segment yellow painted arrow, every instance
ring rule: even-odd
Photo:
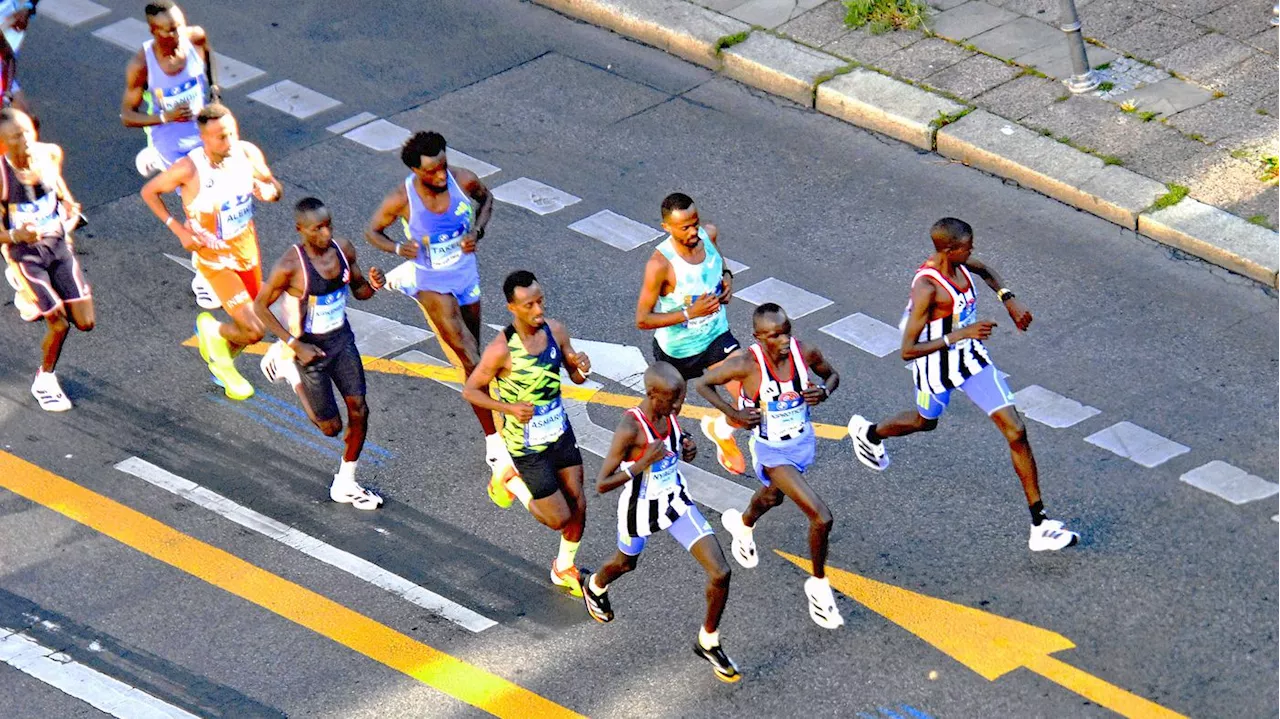
[[[990,681],[1019,668],[1025,668],[1089,700],[1131,719],[1188,719],[1181,715],[1049,656],[1053,653],[1076,647],[1071,640],[1051,631],[958,604],[917,593],[828,566],[825,572],[832,587],[905,629]],[[809,560],[775,550],[781,556],[808,572],[813,571]]]

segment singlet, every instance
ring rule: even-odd
[[[336,278],[328,279],[322,276],[301,245],[294,245],[305,274],[303,293],[301,297],[291,298],[296,304],[296,320],[290,329],[295,335],[299,335],[302,341],[311,344],[319,344],[343,331],[350,331],[346,313],[346,308],[350,293],[350,266],[340,247],[335,243],[333,247],[341,261],[341,270]]]
[[[54,185],[46,181],[45,174],[38,167],[33,167],[40,178],[35,184],[27,185],[19,180],[18,173],[6,156],[2,156],[3,184],[0,188],[0,196],[5,202],[5,229],[10,231],[27,224],[34,224],[40,237],[38,244],[53,245],[65,238],[64,213]],[[34,166],[41,162],[33,155],[31,161]],[[11,245],[5,244],[6,250]]]
[[[203,53],[188,40],[181,39],[176,53],[185,56],[185,63],[182,69],[171,75],[164,71],[155,54],[154,39],[145,43],[143,49],[147,70],[147,107],[149,114],[158,115],[185,104],[189,106],[193,114],[198,113],[205,105],[208,89]],[[149,142],[170,164],[201,145],[197,123],[193,119],[185,122],[174,122],[146,127]]]
[[[982,342],[976,339],[962,339],[947,347],[909,362],[917,390],[936,395],[959,387],[968,378],[992,363]],[[973,277],[964,265],[958,266],[969,285],[962,291],[934,268],[922,264],[912,280],[912,287],[924,277],[945,289],[950,298],[950,307],[940,303],[938,309],[949,313],[940,319],[930,319],[918,337],[918,343],[934,340],[973,324],[977,318],[977,298]],[[909,300],[899,327],[903,332],[912,309],[912,304]]]
[[[668,415],[666,434],[660,434],[638,406],[626,411],[641,424],[647,444],[660,441],[666,444],[667,452],[664,457],[653,464],[640,477],[627,481],[619,497],[618,516],[618,531],[621,536],[644,537],[667,529],[694,504],[688,495],[684,477],[679,471],[682,430]],[[634,462],[622,462],[622,468],[630,467]]]
[[[183,197],[186,213],[192,225],[224,242],[226,246],[218,248],[200,247],[197,251],[197,260],[209,269],[249,270],[258,265],[258,249],[253,221],[254,198],[253,191],[255,182],[252,166],[242,147],[237,142],[220,167],[213,168],[203,147],[198,147],[187,155],[195,165],[199,189],[191,199]]]
[[[757,364],[760,374],[759,390],[754,397],[748,397],[744,389],[740,391],[739,408],[758,408],[761,413],[761,422],[752,430],[755,440],[774,445],[790,442],[812,432],[808,406],[805,401],[802,392],[809,382],[809,373],[797,340],[791,337],[789,349],[792,367],[791,376],[785,380],[778,378],[774,368],[759,344],[752,345],[749,349]]]
[[[568,423],[560,392],[562,356],[548,323],[540,329],[546,333],[547,347],[537,355],[528,354],[513,324],[503,329],[511,357],[511,368],[509,372],[496,378],[495,384],[499,399],[507,403],[531,403],[535,409],[535,416],[526,425],[510,415],[504,417],[502,436],[506,447],[512,456],[523,456],[543,451],[553,443],[566,431]]]
[[[474,223],[474,207],[471,200],[456,182],[451,171],[447,176],[449,206],[444,213],[436,214],[426,208],[415,187],[413,174],[404,180],[409,203],[409,217],[402,220],[406,236],[409,240],[418,244],[418,255],[413,262],[420,271],[427,271],[434,274],[473,273],[476,269],[476,259],[474,253],[463,253],[461,246],[461,239],[472,231]]]
[[[655,309],[659,313],[676,312],[687,307],[704,294],[717,294],[722,290],[724,263],[718,249],[703,229],[699,228],[698,233],[705,251],[705,259],[697,265],[691,264],[680,257],[675,247],[675,240],[670,236],[656,248],[670,263],[674,277],[674,291],[658,298]],[[705,350],[715,338],[729,330],[727,314],[723,306],[716,313],[703,317],[696,317],[676,325],[655,329],[655,339],[664,353],[674,358],[684,358],[696,355]]]

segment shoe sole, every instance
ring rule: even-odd
[[[740,449],[732,439],[721,439],[715,435],[710,423],[700,423],[700,428],[704,436],[713,443],[717,452],[717,461],[724,470],[733,474],[744,476],[746,468],[745,458],[742,454]],[[734,455],[742,462],[742,469],[737,468],[728,458]],[[732,451],[726,451],[725,445],[730,447]]]
[[[1029,550],[1035,552],[1058,551],[1075,546],[1079,543],[1080,538],[1078,534],[1074,534],[1070,542],[1060,547],[1040,547],[1038,548],[1029,546]]]
[[[715,677],[722,682],[727,683],[735,683],[741,680],[742,676],[740,672],[730,675],[723,674],[715,663],[709,658],[701,652],[699,648],[695,646],[693,654],[711,665]]]

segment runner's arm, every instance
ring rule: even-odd
[[[570,378],[576,384],[582,384],[586,382],[587,376],[590,372],[590,360],[584,353],[579,353],[572,347],[570,335],[564,325],[558,321],[552,320],[547,320],[557,343],[561,346],[562,353],[570,372]]]
[[[801,348],[804,361],[811,371],[823,380],[822,384],[814,389],[815,395],[811,401],[808,388],[805,388],[806,399],[811,405],[826,400],[838,387],[840,383],[840,375],[828,362],[822,352],[815,346],[801,344]]]
[[[351,275],[350,280],[350,287],[352,295],[358,300],[366,300],[371,298],[377,290],[383,286],[383,277],[377,267],[370,267],[370,277],[366,278],[358,264],[356,253],[353,243],[346,239],[338,238],[335,241],[347,260]]]
[[[732,298],[733,282],[733,275],[726,265],[723,269],[721,278],[723,285],[723,289],[719,296],[720,301],[722,305],[728,305]],[[701,226],[707,234],[710,240],[716,247],[719,252],[720,249],[718,238],[718,229],[714,224],[706,223]],[[723,261],[723,252],[720,253]]]
[[[140,191],[140,196],[156,217],[172,229],[173,225],[182,223],[171,216],[164,203],[162,195],[173,192],[188,183],[195,175],[195,166],[189,158],[184,157],[180,159],[164,171],[149,180]]]
[[[3,101],[0,105],[7,105],[11,87],[16,75],[16,55],[5,37],[0,32],[0,81],[4,82],[0,90],[0,97]]]
[[[255,312],[266,328],[278,338],[285,341],[291,348],[295,346],[297,339],[283,324],[270,308],[280,296],[289,290],[294,284],[295,274],[299,268],[296,252],[290,250],[285,253],[275,265],[254,301]]]
[[[917,340],[927,323],[935,302],[935,284],[928,280],[919,280],[912,286],[911,299],[911,310],[902,337],[901,358],[905,361],[911,361],[948,347],[946,340],[941,338],[922,343]]]
[[[163,124],[166,120],[163,114],[152,115],[140,110],[147,87],[147,65],[141,50],[129,62],[126,67],[125,88],[121,102],[120,116],[123,126],[132,128],[147,127]]]
[[[1019,330],[1025,331],[1033,319],[1031,314],[1022,303],[1017,300],[1011,291],[1007,289],[995,270],[972,256],[965,264],[970,271],[981,278],[997,294]]]
[[[681,324],[690,318],[686,310],[662,313],[653,312],[666,279],[669,263],[661,253],[654,251],[646,265],[640,293],[637,301],[635,323],[637,330],[651,330]]]
[[[217,83],[216,76],[215,59],[211,44],[203,27],[197,26],[188,26],[188,38],[194,45],[202,50],[211,101],[216,103],[220,103],[220,88]]]
[[[255,186],[254,195],[263,201],[271,203],[280,201],[283,197],[283,184],[274,176],[266,162],[264,154],[256,145],[248,142],[240,141],[253,169],[255,182],[265,183],[273,187],[273,192],[270,196],[262,192]]]
[[[509,359],[510,353],[504,336],[500,334],[486,347],[478,365],[467,378],[462,392],[463,398],[475,407],[514,415],[515,405],[497,400],[489,394],[489,386],[502,370]]]
[[[704,371],[702,375],[692,381],[694,389],[718,410],[729,417],[737,417],[740,411],[722,397],[717,388],[722,385],[737,381],[742,383],[751,372],[755,371],[756,362],[750,353],[734,353],[725,360]]]
[[[491,218],[494,204],[492,194],[476,174],[469,170],[459,168],[453,171],[455,178],[464,191],[477,203],[473,228],[477,240],[483,239],[488,224]]]
[[[385,230],[399,219],[404,216],[408,203],[408,198],[403,185],[399,185],[393,192],[389,193],[375,212],[365,232],[365,239],[375,248],[385,253],[398,254],[399,243],[395,242],[386,235]]]
[[[639,428],[636,420],[628,413],[623,413],[615,432],[609,449],[603,460],[596,487],[599,494],[605,494],[624,485],[640,472],[633,468],[630,475],[620,467],[627,456],[633,453],[638,438]]]

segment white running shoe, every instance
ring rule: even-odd
[[[728,509],[721,514],[722,524],[732,537],[731,552],[738,563],[745,568],[752,568],[758,565],[758,557],[753,537],[753,528],[746,527],[743,521],[741,510],[733,509]]]
[[[843,618],[838,609],[828,579],[810,576],[805,582],[804,588],[807,597],[810,616],[815,623],[824,628],[835,629],[845,624]]]
[[[1079,540],[1079,534],[1066,529],[1060,521],[1047,519],[1037,526],[1031,526],[1028,545],[1030,550],[1035,552],[1046,551],[1057,551],[1077,544]]]
[[[36,398],[41,408],[46,411],[55,412],[62,412],[72,409],[72,404],[63,392],[54,373],[50,372],[39,371],[31,388],[32,395]]]
[[[191,289],[195,297],[198,306],[202,308],[211,310],[220,308],[221,304],[211,285],[203,275],[197,271],[195,274],[191,283]],[[192,259],[194,265],[196,256],[193,252]]]
[[[31,298],[24,290],[18,280],[15,268],[11,266],[6,266],[5,275],[7,282],[13,289],[15,293],[13,302],[22,320],[30,323],[40,318],[41,314],[39,308]]]
[[[295,387],[301,383],[300,375],[296,364],[293,359],[286,356],[288,347],[283,341],[277,341],[271,345],[260,361],[260,369],[268,381],[274,384],[286,382],[291,386]]]
[[[406,261],[384,274],[387,289],[411,293],[416,291],[416,267],[412,261]]]
[[[847,427],[850,436],[854,444],[856,458],[864,465],[876,471],[882,471],[889,466],[890,461],[883,443],[874,443],[869,440],[868,435],[872,423],[860,415],[853,415],[849,421]]]
[[[138,173],[143,177],[149,177],[165,170],[165,164],[163,159],[155,148],[150,145],[148,145],[138,152],[135,158],[135,167]]]
[[[371,491],[360,486],[353,480],[344,481],[335,476],[330,488],[330,496],[333,501],[341,503],[348,503],[361,510],[375,510],[383,503],[383,498]]]

